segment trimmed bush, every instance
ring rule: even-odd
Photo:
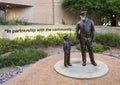
[[[46,37],[44,42],[45,46],[56,46],[57,45],[59,40],[57,36],[58,35],[50,35]]]
[[[27,20],[22,19],[18,19],[8,20],[3,19],[5,18],[0,17],[0,25],[29,25],[31,24],[26,21]]]
[[[74,36],[72,33],[70,33],[57,33],[53,35],[49,35],[49,36],[45,38],[44,43],[45,46],[51,46],[62,45],[64,40],[63,37],[65,34],[67,34],[70,40],[73,41],[74,39],[73,35]]]
[[[11,41],[8,39],[3,39],[5,38],[1,39],[0,40],[0,54],[2,54],[6,52],[9,52],[11,48]]]
[[[109,49],[109,47],[101,44],[99,43],[93,43],[93,52],[102,52],[108,49]]]
[[[40,35],[39,35],[35,37],[33,37],[35,38],[31,40],[30,45],[29,47],[33,48],[37,48],[45,46],[44,45],[44,43],[45,39],[44,41],[45,37]]]
[[[32,49],[28,48],[30,49],[17,50],[13,51],[10,55],[2,57],[4,56],[1,56],[0,59],[0,68],[5,67],[12,66],[13,65],[18,66],[22,66],[23,65],[32,63],[39,59],[46,57],[47,55],[41,48],[37,49]]]
[[[38,48],[51,46],[55,46],[62,45],[64,40],[63,37],[65,34],[68,34],[68,36],[71,42],[74,42],[74,34],[72,33],[55,33],[57,34],[50,35],[46,37],[39,35],[31,39],[32,38],[26,37],[24,39],[22,38],[17,38],[13,40],[5,39],[4,38],[0,39],[0,54],[10,51],[13,51],[17,49],[32,48]],[[116,47],[120,47],[120,34],[114,33],[95,33],[95,42],[98,43],[102,44],[106,46]]]
[[[96,33],[95,36],[95,42],[103,44],[108,46],[115,47],[120,47],[120,34],[116,33]]]
[[[93,46],[93,52],[102,52],[108,49],[109,49],[109,47],[98,43],[96,43],[94,41]],[[79,44],[75,47],[79,50],[81,50],[80,44]]]
[[[4,25],[8,24],[8,20],[7,22],[4,18],[0,17],[0,25]]]
[[[13,40],[11,40],[11,47],[13,50],[18,49],[23,49],[27,47],[29,48],[31,45],[32,38],[31,40],[30,38],[26,36],[23,40],[23,38],[17,38]]]
[[[17,38],[13,40],[5,39],[4,38],[0,39],[0,46],[1,44],[0,49],[4,52],[8,51],[6,50],[10,51],[14,51],[16,49],[33,48],[37,48],[44,47],[53,46],[62,45],[64,40],[63,37],[65,34],[68,34],[70,40],[73,41],[74,40],[73,35],[72,33],[57,33],[53,35],[50,35],[46,37],[39,35],[33,38],[32,39],[28,37],[22,38]],[[3,48],[1,47],[6,47],[4,49],[5,49],[4,51]],[[9,49],[8,47],[9,45]]]

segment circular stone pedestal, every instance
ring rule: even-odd
[[[108,71],[109,70],[106,64],[100,61],[96,61],[97,65],[98,66],[93,66],[89,60],[88,58],[87,61],[86,66],[82,66],[82,59],[76,58],[72,58],[71,61],[72,66],[67,67],[69,68],[64,67],[64,60],[62,60],[58,62],[54,65],[54,69],[59,73],[65,76],[71,77],[74,78],[86,79],[97,78],[102,76],[106,74]]]

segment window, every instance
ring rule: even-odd
[[[0,17],[5,18],[5,7],[0,7]]]

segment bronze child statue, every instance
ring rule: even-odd
[[[63,49],[64,51],[64,65],[65,67],[72,66],[70,63],[70,52],[72,43],[70,42],[68,36],[66,35],[65,34],[64,39]]]

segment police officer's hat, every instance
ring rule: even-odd
[[[81,11],[80,13],[81,17],[82,15],[86,15],[87,13],[87,11]]]

